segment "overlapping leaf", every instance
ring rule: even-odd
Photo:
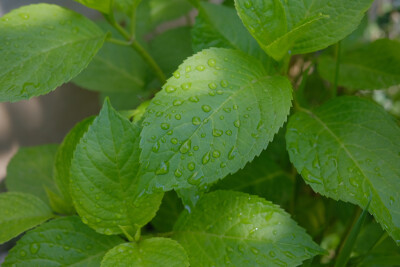
[[[53,215],[49,207],[42,201],[38,198],[30,194],[13,192],[9,192],[0,194],[0,244],[5,242],[17,236],[27,230],[53,217]]]
[[[400,41],[385,39],[380,39],[370,44],[359,47],[357,49],[348,51],[341,56],[340,66],[340,70],[338,78],[338,85],[351,89],[385,89],[400,84]],[[323,78],[333,83],[335,78],[336,60],[330,56],[323,56],[319,58],[318,70]]]
[[[58,148],[58,145],[41,145],[43,146],[25,147],[20,148],[17,153],[10,162],[7,167],[7,176],[5,181],[8,191],[28,193],[36,196],[46,203],[49,203],[46,191],[46,189],[50,190],[54,192],[59,192],[53,178],[53,168],[56,152]]]
[[[186,210],[181,216],[174,228],[173,238],[179,241],[188,252],[191,266],[225,266],[229,265],[236,266],[298,266],[302,261],[323,252],[296,222],[291,219],[289,215],[277,206],[261,198],[243,193],[230,191],[215,191],[204,196],[199,201],[194,209],[189,214]]]
[[[179,243],[174,240],[166,238],[149,238],[151,239],[146,239],[138,243],[125,243],[117,246],[112,249],[105,255],[101,265],[103,267],[126,266],[137,266],[146,267],[157,266],[180,267],[189,267],[189,262],[188,257],[185,251]]]
[[[84,69],[103,44],[105,33],[88,19],[79,14],[67,9],[55,5],[43,4],[37,4],[22,7],[11,12],[2,17],[0,21],[0,66],[0,101],[16,101],[44,94],[53,90],[58,86],[72,79]]]
[[[284,1],[280,0],[235,0],[237,10],[244,24],[265,51],[278,61],[288,54],[289,49],[291,54],[297,54],[313,52],[324,48],[339,41],[356,29],[360,22],[365,12],[374,0],[315,0],[311,1],[295,0]]]
[[[94,121],[82,138],[76,148],[71,165],[71,194],[77,211],[84,222],[100,233],[111,234],[117,234],[127,232],[132,235],[136,232],[136,227],[141,227],[151,220],[154,216],[161,202],[162,194],[149,195],[145,194],[140,196],[137,186],[137,175],[139,168],[139,136],[140,128],[118,114],[111,106],[107,99],[100,113]]]
[[[144,173],[141,178],[141,188],[150,190],[160,188],[166,191],[171,189],[187,188],[194,185],[202,186],[213,182],[237,171],[250,161],[264,149],[285,121],[291,105],[291,86],[286,78],[278,76],[269,76],[260,62],[238,51],[219,48],[211,48],[203,51],[191,57],[183,63],[151,102],[145,114],[140,145],[142,149],[140,160],[144,168]]]
[[[303,110],[292,116],[287,127],[287,145],[291,160],[306,182],[317,192],[332,198],[350,202],[365,207],[371,195],[372,200],[369,210],[398,244],[400,240],[400,129],[397,123],[379,106],[369,101],[354,97],[340,97],[331,101],[314,111]]]
[[[82,223],[78,216],[61,218],[48,222],[29,232],[18,241],[16,246],[10,250],[2,266],[6,267],[13,266],[22,266],[26,267],[37,266],[69,266],[92,267],[98,267],[103,257],[108,250],[125,241],[119,237],[113,236],[107,236],[99,234]]]

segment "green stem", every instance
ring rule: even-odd
[[[336,97],[337,95],[337,91],[339,75],[340,70],[341,52],[341,42],[339,41],[336,46],[336,60],[335,75],[334,79],[333,96]]]
[[[364,223],[368,213],[368,210],[372,197],[370,197],[368,203],[365,208],[364,210],[359,216],[355,216],[354,218],[358,218],[356,222],[354,219],[351,225],[351,231],[348,231],[348,234],[346,234],[346,238],[342,240],[342,244],[340,248],[340,251],[336,260],[335,267],[344,267],[346,266],[349,259],[354,246],[358,236]]]
[[[128,42],[117,41],[116,39],[107,39],[111,42],[117,43],[120,45],[128,45],[135,49],[138,53],[151,68],[158,79],[163,85],[166,81],[166,79],[165,75],[159,66],[151,56],[140,44],[136,39],[132,36],[120,25],[116,22],[114,17],[113,15],[109,15],[103,14],[109,23],[125,38]]]

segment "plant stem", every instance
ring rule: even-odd
[[[345,267],[347,264],[356,241],[359,233],[364,223],[368,213],[368,209],[372,198],[371,196],[368,202],[368,203],[362,213],[360,215],[360,209],[358,209],[353,221],[346,236],[346,238],[342,239],[342,243],[340,247],[340,251],[336,260],[335,267]],[[357,217],[357,221],[355,220]]]
[[[336,97],[337,95],[337,91],[339,75],[340,70],[341,52],[341,42],[339,41],[336,46],[336,60],[335,75],[334,79],[333,96]]]
[[[167,81],[165,75],[159,66],[152,57],[140,44],[132,34],[132,36],[120,25],[116,22],[113,13],[109,15],[103,14],[109,23],[128,41],[126,42],[120,41],[112,38],[107,40],[108,41],[121,45],[128,45],[135,49],[138,53],[143,59],[151,68],[159,81],[163,84]]]

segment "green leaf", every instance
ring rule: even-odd
[[[121,244],[108,251],[101,263],[101,267],[122,266],[139,266],[143,267],[158,266],[178,267],[189,266],[188,256],[182,246],[176,241],[166,238],[152,238],[141,241],[140,243],[127,243]]]
[[[53,217],[53,215],[49,207],[41,200],[35,196],[29,194],[12,192],[0,194],[0,244],[5,242],[17,236],[27,230],[40,224]]]
[[[6,267],[13,266],[22,266],[26,267],[37,266],[70,266],[93,267],[100,266],[100,262],[107,251],[120,243],[125,241],[119,237],[113,236],[105,236],[97,233],[82,223],[77,215],[72,217],[65,217],[50,221],[29,232],[20,239],[15,247],[11,249],[2,266]]]
[[[112,12],[111,7],[112,0],[95,0],[97,1],[89,0],[74,0],[77,2],[81,3],[81,4],[93,9],[97,10],[103,13],[107,14],[111,12]]]
[[[294,193],[294,180],[290,174],[273,160],[273,151],[268,148],[267,150],[262,152],[260,156],[255,158],[252,162],[246,165],[243,170],[241,170],[234,174],[226,177],[217,184],[214,188],[219,189],[224,189],[244,192],[262,197],[275,203],[281,205],[287,205],[292,198]]]
[[[203,196],[191,212],[184,212],[175,226],[173,238],[179,241],[188,252],[191,266],[296,266],[306,259],[310,258],[322,252],[321,248],[313,242],[311,238],[290,217],[287,213],[277,206],[261,198],[243,193],[230,191],[216,191]]]
[[[159,35],[152,40],[150,44],[150,50],[154,58],[161,68],[166,74],[171,75],[178,67],[185,59],[193,54],[191,43],[190,27],[179,27],[167,31]]]
[[[281,60],[286,54],[302,54],[317,51],[335,43],[344,38],[357,28],[365,12],[370,6],[373,0],[322,0],[314,1],[292,0],[288,1],[274,0],[235,0],[237,10],[244,24],[265,51],[272,57],[277,60]]]
[[[46,191],[46,188],[54,192],[59,192],[53,178],[53,166],[58,145],[51,145],[46,145],[30,147],[21,147],[16,154],[11,160],[7,167],[7,174],[5,182],[8,191],[13,191],[27,193],[37,196],[46,203],[49,203]]]
[[[72,200],[70,192],[70,173],[71,163],[75,149],[80,140],[84,134],[88,129],[89,125],[94,121],[94,117],[89,117],[76,124],[65,137],[63,141],[59,147],[55,156],[54,173],[54,179],[60,191],[61,191],[66,203],[71,203],[72,205]]]
[[[128,46],[123,46],[106,42],[84,71],[72,80],[73,82],[79,86],[91,90],[103,92],[134,92],[138,93],[144,89],[148,73],[148,68],[146,64],[135,50]],[[98,24],[103,30],[111,32],[113,37],[119,39],[123,39],[118,32],[105,22],[103,22]]]
[[[0,23],[0,36],[4,36],[0,41],[0,101],[16,101],[48,93],[64,83],[69,81],[84,69],[103,44],[105,33],[88,19],[73,11],[55,5],[43,4],[37,4],[22,7],[12,11],[1,18]]]
[[[338,78],[338,85],[351,89],[385,89],[400,84],[400,41],[385,39],[381,39],[353,50],[348,51],[341,56],[339,77]],[[329,56],[323,56],[319,58],[318,70],[322,77],[333,84],[335,77],[336,58]]]
[[[286,139],[291,161],[307,183],[311,185],[314,191],[337,200],[338,199],[365,207],[372,193],[372,200],[369,211],[393,238],[398,244],[400,240],[400,182],[400,128],[392,117],[386,113],[383,108],[369,101],[355,97],[340,97],[328,102],[314,111],[303,110],[290,117]]]
[[[269,76],[260,62],[238,51],[219,48],[211,48],[195,55],[186,60],[168,81],[161,91],[153,98],[145,114],[140,144],[142,151],[140,159],[145,171],[141,178],[141,187],[150,191],[159,187],[165,190],[187,188],[193,185],[202,186],[212,183],[242,168],[265,148],[286,119],[291,105],[291,86],[286,78],[278,76]]]
[[[122,228],[127,229],[130,234],[134,235],[135,227],[141,227],[153,218],[161,202],[163,194],[150,195],[146,194],[139,196],[137,176],[139,168],[139,138],[140,128],[118,114],[112,107],[107,99],[100,113],[77,145],[71,165],[71,194],[77,211],[85,223],[100,233],[109,234],[118,234],[123,232]]]
[[[265,54],[256,41],[249,33],[243,25],[234,8],[203,2],[200,3],[199,15],[196,18],[196,22],[193,28],[192,33],[193,51],[198,52],[209,47],[230,48],[240,50],[259,59],[264,63],[269,73],[275,73],[274,65],[274,61]]]
[[[173,226],[181,213],[183,209],[183,206],[181,201],[177,195],[174,191],[169,191],[164,194],[164,198],[156,215],[151,222],[151,223],[157,231],[163,232],[167,232],[172,230]]]

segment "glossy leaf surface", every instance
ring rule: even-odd
[[[267,53],[278,61],[288,54],[300,54],[312,52],[325,48],[339,41],[348,35],[357,28],[365,12],[372,5],[373,0],[309,0],[290,0],[286,1],[278,0],[235,0],[237,10],[244,24],[253,36]]]
[[[156,238],[146,239],[138,243],[126,243],[118,245],[109,251],[105,256],[101,264],[101,267],[128,266],[135,266],[146,267],[157,266],[180,267],[189,267],[189,262],[188,257],[182,246],[174,240],[166,238]]]
[[[0,101],[17,101],[48,93],[77,75],[85,68],[103,44],[105,33],[90,20],[75,12],[59,6],[46,4],[36,4],[22,7],[12,11],[1,18],[0,23],[0,47]]]
[[[400,128],[393,118],[385,112],[383,108],[369,101],[355,97],[341,97],[330,101],[314,111],[305,110],[292,116],[287,127],[287,145],[291,160],[304,179],[316,192],[329,197],[353,203],[363,207],[367,204],[369,196],[373,195],[369,210],[398,244],[400,240]]]
[[[302,261],[318,254],[322,251],[296,222],[291,219],[289,215],[277,206],[261,198],[243,193],[230,191],[215,191],[202,197],[191,212],[184,212],[175,226],[173,238],[179,241],[189,254],[191,266],[224,266],[228,265],[239,266],[295,266],[300,265]]]
[[[145,194],[139,197],[137,185],[137,175],[139,168],[139,127],[120,115],[113,109],[108,100],[106,100],[99,115],[89,127],[88,131],[84,134],[76,148],[71,165],[71,194],[77,211],[84,222],[97,231],[106,234],[117,234],[122,233],[124,229],[132,235],[136,232],[135,227],[141,227],[153,218],[161,202],[162,194],[149,195]]]
[[[81,222],[78,216],[64,217],[48,222],[29,232],[18,241],[16,246],[11,249],[2,266],[6,267],[13,266],[21,266],[25,267],[40,266],[52,267],[63,266],[98,267],[104,255],[108,250],[125,241],[119,237],[113,236],[107,236],[99,234]]]
[[[211,48],[203,51],[187,59],[178,69],[158,94],[152,100],[145,114],[140,145],[142,149],[140,160],[144,168],[144,173],[141,178],[141,188],[150,191],[159,188],[165,191],[173,188],[178,189],[206,185],[237,171],[250,161],[264,149],[286,120],[291,104],[291,86],[286,78],[278,76],[269,76],[260,62],[238,51],[219,48]]]
[[[53,217],[53,215],[49,207],[41,200],[35,196],[24,193],[9,192],[0,194],[0,244],[5,242],[17,236],[27,230]]]

